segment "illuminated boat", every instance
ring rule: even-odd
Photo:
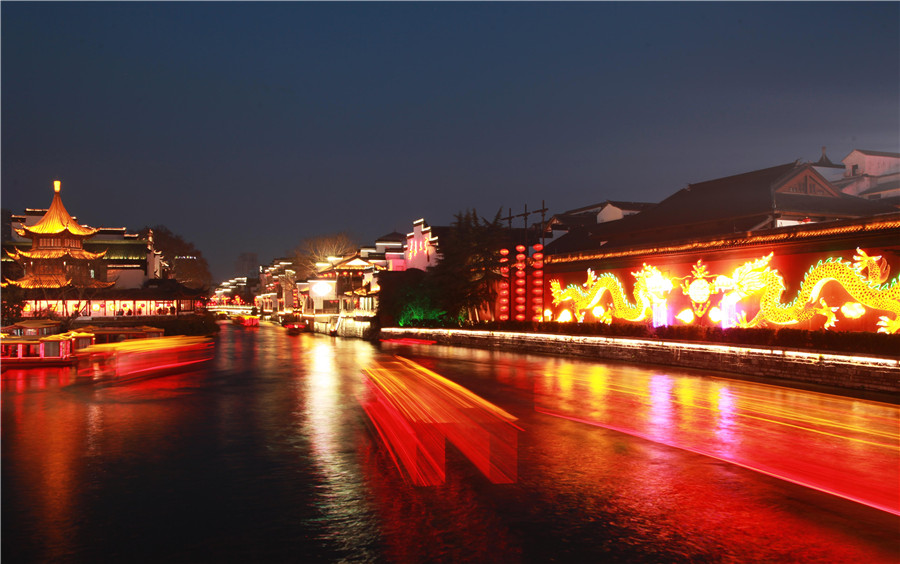
[[[232,324],[237,326],[250,327],[259,327],[259,316],[239,316],[241,315],[232,317]]]
[[[0,362],[4,368],[15,366],[20,367],[29,367],[64,366],[74,364],[78,350],[91,346],[94,341],[94,334],[86,332],[70,331],[65,333],[44,335],[11,335],[3,333],[0,339]]]
[[[95,380],[126,379],[177,371],[189,366],[209,361],[213,356],[213,339],[204,337],[172,336],[150,339],[144,339],[89,346],[77,352],[78,363],[77,368],[78,376]]]

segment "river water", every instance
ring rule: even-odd
[[[403,343],[375,343],[310,334],[288,336],[276,325],[245,329],[222,325],[213,362],[196,370],[104,386],[77,380],[69,369],[4,370],[2,384],[2,557],[5,562],[900,562],[898,406],[738,380],[696,371]],[[514,481],[496,484],[481,473],[460,448],[447,444],[443,483],[417,487],[360,404],[370,392],[363,371],[399,357],[458,384],[515,418]]]

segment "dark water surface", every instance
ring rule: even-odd
[[[201,370],[107,386],[76,382],[68,369],[6,370],[2,382],[2,559],[7,562],[900,562],[900,517],[853,500],[889,507],[898,500],[898,406],[712,377],[698,372],[444,347],[371,343],[309,334],[292,337],[275,325],[246,330],[223,324],[214,362]],[[492,484],[452,445],[446,449],[446,483],[425,488],[409,484],[374,431],[358,401],[365,393],[362,369],[400,354],[462,385],[518,418],[518,480],[512,484]]]

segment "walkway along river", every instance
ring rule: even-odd
[[[199,370],[102,387],[77,381],[70,369],[4,370],[2,385],[2,556],[12,562],[184,562],[547,562],[897,562],[900,558],[897,515],[900,411],[896,405],[723,378],[701,371],[439,346],[368,342],[313,334],[289,336],[279,327],[238,328],[223,324],[213,362]],[[435,485],[416,486],[394,458],[362,406],[369,394],[364,370],[397,362],[397,356],[459,385],[513,417],[518,430],[514,481],[490,480],[452,443],[446,444],[443,479]]]

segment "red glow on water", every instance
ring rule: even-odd
[[[395,361],[379,363],[365,371],[368,395],[360,400],[382,441],[387,447],[397,467],[405,472],[415,485],[426,486],[442,484],[445,480],[445,444],[448,439],[493,483],[514,483],[517,479],[517,451],[519,427],[513,424],[516,418],[460,386],[416,363],[397,356]]]
[[[418,339],[414,338],[393,338],[391,339],[381,339],[381,342],[410,345],[431,345],[437,342],[433,340]]]
[[[761,384],[734,382],[723,384],[700,379],[679,378],[660,373],[642,379],[614,371],[582,374],[560,369],[536,381],[535,410],[541,413],[609,429],[706,456],[894,514],[900,516],[900,432],[897,406],[856,402],[850,399],[801,391],[802,401],[785,404],[772,395],[772,388]]]

